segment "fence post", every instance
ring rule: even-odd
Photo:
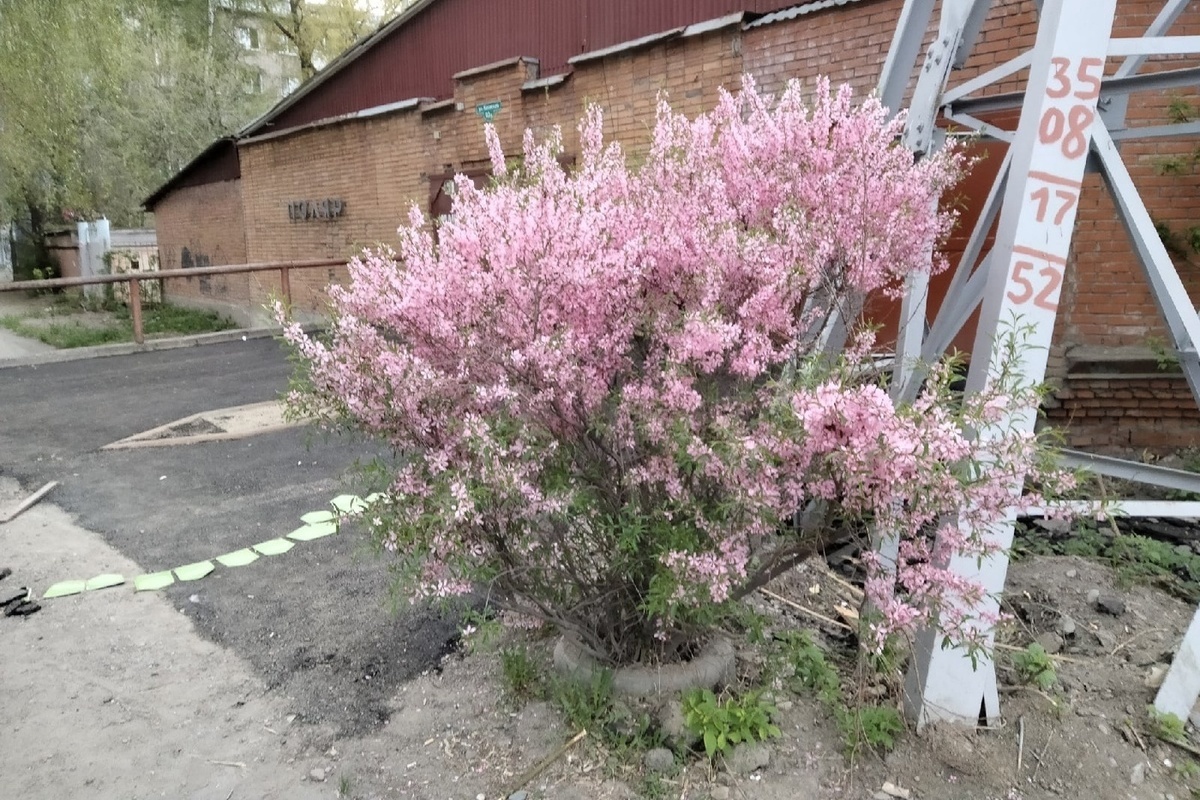
[[[292,298],[290,284],[290,276],[288,267],[285,266],[280,268],[280,277],[281,291],[285,299],[286,304],[290,308],[292,302]]]
[[[135,343],[140,345],[144,343],[140,289],[138,279],[135,278],[129,281],[129,291],[131,314],[132,318],[134,339]]]

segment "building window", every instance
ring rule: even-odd
[[[292,77],[285,77],[283,81],[283,95],[289,95],[299,87],[300,83],[299,79]]]
[[[244,86],[245,93],[250,94],[261,94],[263,90],[263,76],[261,71],[253,71],[247,77]]]
[[[235,30],[236,39],[243,49],[255,51],[260,49],[259,29],[242,26],[238,26]]]

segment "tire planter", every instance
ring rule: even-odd
[[[696,688],[713,688],[720,684],[730,682],[735,674],[735,651],[731,641],[722,637],[713,637],[691,661],[654,667],[646,666],[621,667],[612,670],[614,692],[626,696],[652,696],[678,693]],[[570,678],[588,683],[597,673],[606,669],[573,640],[563,637],[556,643],[553,659],[556,670]]]

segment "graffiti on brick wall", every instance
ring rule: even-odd
[[[180,265],[182,269],[206,267],[211,266],[211,258],[207,254],[199,253],[193,253],[188,247],[182,247],[180,257]],[[210,294],[212,289],[210,276],[204,275],[198,277],[199,291],[204,294]]]
[[[340,198],[327,198],[320,200],[295,200],[287,203],[289,221],[296,222],[314,220],[332,220],[344,216],[346,209],[346,202]]]

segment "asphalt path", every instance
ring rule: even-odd
[[[286,388],[291,369],[278,342],[267,338],[196,347],[0,369],[0,474],[18,479],[28,492],[53,479],[61,484],[47,497],[149,572],[206,559],[293,531],[301,514],[326,507],[332,496],[354,487],[353,464],[374,455],[369,445],[295,429],[238,440],[130,450],[99,450],[103,445],[195,413],[278,398]],[[202,634],[248,658],[272,689],[289,699],[299,720],[331,726],[342,736],[366,732],[387,720],[388,702],[398,684],[434,666],[452,645],[457,625],[428,610],[396,609],[389,597],[391,582],[386,563],[367,549],[364,537],[352,529],[237,569],[220,568],[199,582],[177,584],[164,591]]]

